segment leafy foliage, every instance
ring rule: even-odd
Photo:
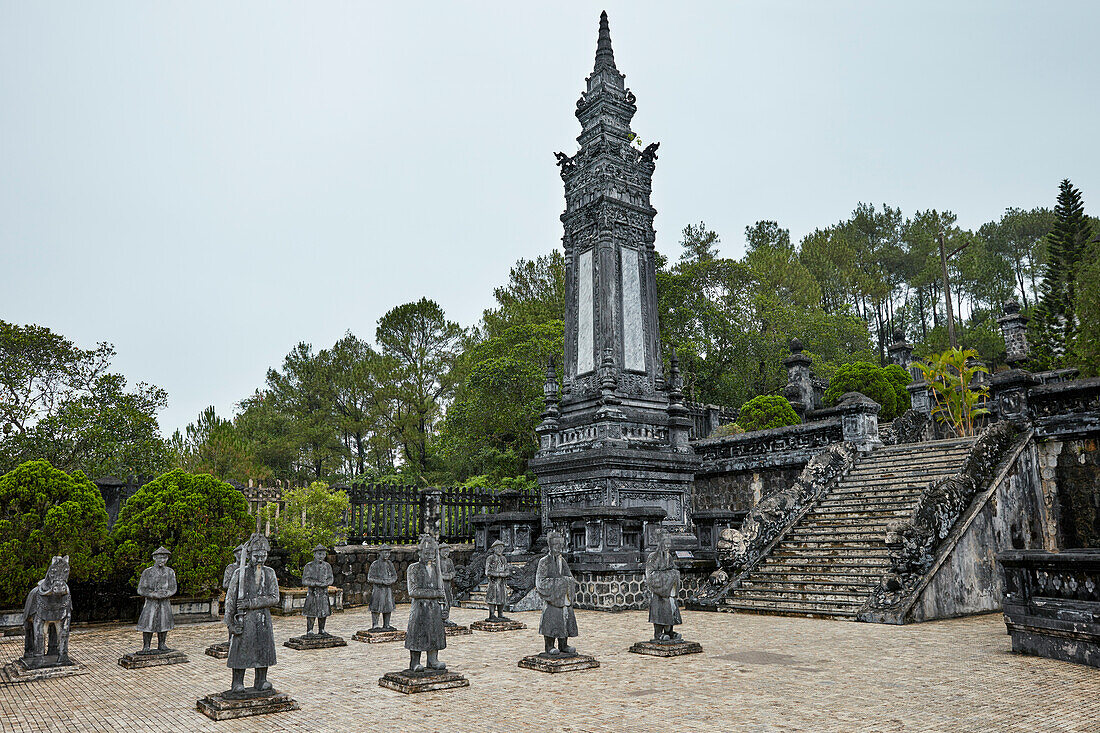
[[[743,433],[746,431],[736,422],[721,424],[713,430],[707,437],[712,438],[724,437]]]
[[[313,548],[319,544],[329,548],[346,540],[346,533],[341,525],[346,512],[350,509],[350,501],[346,492],[339,490],[331,490],[325,482],[313,482],[308,487],[292,489],[283,493],[284,506],[277,516],[273,518],[279,545],[288,552],[288,567],[293,573],[300,574],[305,562],[310,561]]]
[[[178,468],[163,474],[141,488],[125,502],[113,529],[115,572],[136,587],[141,570],[149,565],[152,552],[162,545],[172,551],[171,565],[176,571],[181,595],[210,595],[220,587],[222,570],[232,559],[233,549],[246,538],[255,526],[243,494],[228,484],[206,474],[190,474]]]
[[[800,420],[790,403],[785,397],[777,395],[760,395],[745,403],[740,409],[737,424],[747,432],[769,429],[799,424]]]
[[[824,396],[825,404],[835,405],[846,392],[858,392],[870,398],[882,406],[881,419],[890,421],[908,409],[909,397],[905,386],[912,382],[909,373],[894,364],[884,368],[869,362],[859,362],[840,366],[833,375]]]
[[[53,555],[69,555],[72,580],[101,580],[109,573],[111,561],[108,542],[107,514],[103,498],[98,488],[79,471],[69,475],[43,460],[28,461],[0,477],[0,581],[0,607],[20,606],[35,582],[42,579]]]
[[[956,436],[972,436],[976,434],[975,418],[989,412],[982,405],[988,396],[988,389],[985,385],[971,386],[977,373],[988,373],[988,369],[977,361],[977,353],[971,349],[949,349],[933,357],[928,365],[917,363],[936,398],[932,416],[950,427]]]

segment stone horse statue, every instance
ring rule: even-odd
[[[67,582],[70,568],[68,556],[54,556],[44,578],[28,594],[24,610],[24,623],[25,641],[24,662],[29,667],[56,666],[72,664],[68,654],[68,646],[71,617],[71,598]]]

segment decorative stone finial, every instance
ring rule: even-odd
[[[789,344],[790,352],[793,354],[800,354],[803,350],[803,345],[800,339],[795,337],[790,340]]]
[[[1003,308],[1005,314],[1010,315],[1015,314],[1020,312],[1021,308],[1020,304],[1014,299],[1008,301],[1004,303]]]
[[[896,328],[892,333],[893,341],[895,343],[901,343],[905,342],[905,335],[904,330],[900,328]]]
[[[594,70],[597,71],[605,67],[616,68],[615,63],[610,35],[608,19],[606,11],[601,12],[596,57]]]

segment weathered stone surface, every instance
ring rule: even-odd
[[[457,625],[444,625],[444,632],[446,636],[468,635],[472,634],[471,628],[468,626],[455,624]]]
[[[422,672],[412,672],[407,669],[395,672],[389,672],[379,679],[379,686],[408,694],[450,689],[469,686],[469,681],[462,675],[449,670],[426,670]]]
[[[283,646],[298,650],[304,650],[321,649],[339,647],[347,645],[346,641],[341,637],[333,635],[307,635],[309,634],[291,638],[284,642]]]
[[[129,669],[134,669],[184,663],[189,663],[189,658],[182,652],[177,650],[159,651],[155,649],[147,653],[140,652],[125,654],[118,661],[119,666]]]
[[[696,642],[681,640],[673,642],[659,642],[651,640],[637,642],[630,647],[629,651],[633,653],[664,657],[669,657],[703,652],[702,645]]]
[[[21,683],[44,679],[85,674],[89,672],[86,666],[75,662],[69,664],[38,667],[29,667],[24,659],[20,658],[0,668],[0,682],[13,683]]]
[[[594,657],[580,654],[567,655],[563,654],[553,655],[543,653],[524,657],[518,663],[518,667],[549,673],[558,673],[597,668],[601,665]]]
[[[218,659],[224,659],[228,658],[229,650],[229,642],[227,641],[216,644],[206,647],[205,654]]]
[[[481,619],[470,624],[470,628],[474,630],[490,632],[499,632],[526,629],[527,625],[524,623],[509,619],[490,619],[492,620]]]
[[[382,643],[400,641],[404,641],[407,632],[401,630],[387,631],[360,630],[353,635],[353,640],[368,643]]]
[[[241,693],[231,696],[226,693],[216,693],[200,699],[196,702],[197,710],[213,720],[224,720],[297,710],[301,707],[289,695],[273,690],[248,694]]]

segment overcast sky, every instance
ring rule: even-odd
[[[593,65],[599,10],[608,9],[617,64],[639,101],[633,128],[645,142],[662,142],[653,193],[659,249],[675,258],[681,228],[701,219],[721,234],[724,255],[741,255],[744,228],[760,219],[775,219],[795,237],[845,218],[860,200],[916,209],[951,209],[968,228],[999,217],[1005,207],[1052,206],[1062,177],[1082,188],[1088,212],[1100,214],[1100,2],[580,2],[556,3],[14,2],[0,4],[0,319],[48,326],[86,347],[108,340],[119,350],[114,366],[130,379],[164,386],[171,402],[160,418],[166,436],[211,404],[227,417],[299,340],[327,348],[347,330],[372,340],[377,319],[391,307],[428,295],[464,326],[474,324],[515,261],[560,247],[563,193],[552,152],[576,150],[575,102]]]

